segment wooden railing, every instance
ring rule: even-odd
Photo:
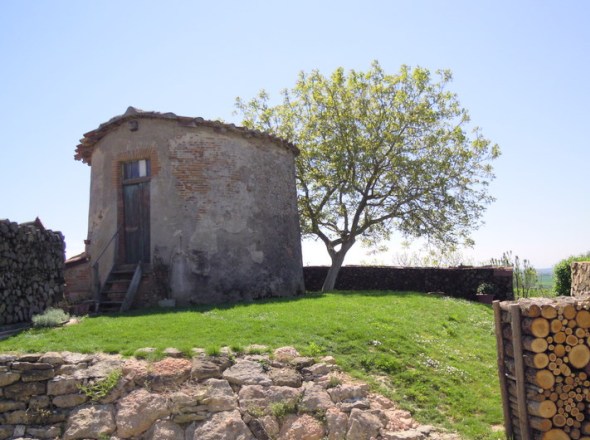
[[[131,306],[137,293],[142,276],[142,264],[140,261],[136,267],[136,268],[132,279],[123,302],[120,309],[120,312],[124,312],[128,310]]]
[[[103,286],[101,282],[100,275],[100,262],[102,258],[110,247],[114,241],[114,247],[113,260],[111,263],[109,271],[111,270],[114,265],[114,262],[116,258],[118,249],[118,242],[117,238],[121,228],[118,228],[108,242],[103,248],[96,260],[92,266],[93,272],[93,276],[94,298],[96,310],[97,312],[100,300],[100,295]]]

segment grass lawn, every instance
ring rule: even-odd
[[[344,370],[371,383],[376,389],[392,398],[422,423],[434,424],[455,430],[470,439],[487,440],[503,438],[503,432],[493,432],[492,425],[502,425],[501,401],[498,383],[492,308],[482,304],[415,293],[361,292],[337,292],[328,294],[309,294],[298,298],[278,299],[226,306],[196,308],[180,310],[144,310],[126,314],[85,318],[80,324],[51,330],[31,330],[0,342],[0,351],[38,351],[117,352],[128,355],[143,347],[167,348],[174,347],[187,352],[194,347],[217,349],[222,346],[241,347],[251,344],[264,344],[273,348],[291,344],[305,355],[333,355]]]

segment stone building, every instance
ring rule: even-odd
[[[175,300],[177,305],[214,303],[302,293],[304,289],[300,237],[296,197],[294,160],[299,151],[295,146],[271,135],[224,123],[166,113],[148,112],[129,107],[124,114],[115,117],[84,135],[76,149],[75,158],[91,166],[91,181],[88,232],[86,251],[95,296],[102,290],[101,302],[121,300],[121,280],[116,277],[128,270],[132,273],[141,262],[143,275],[135,305],[150,305],[165,297]]]

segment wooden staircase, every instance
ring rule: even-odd
[[[142,276],[142,264],[138,263],[137,265],[133,264],[118,265],[113,268],[101,289],[97,304],[96,311],[100,313],[119,312],[124,312],[130,308],[137,293]]]

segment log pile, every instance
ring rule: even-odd
[[[532,439],[539,440],[590,440],[590,296],[576,298],[566,297],[551,299],[522,300],[518,302],[494,302],[498,350],[498,363],[507,437],[524,440]]]
[[[65,247],[64,238],[61,233],[45,229],[37,218],[36,221],[19,225],[8,220],[0,220],[0,325],[30,321],[33,315],[42,312],[63,297],[64,269],[64,253]]]

